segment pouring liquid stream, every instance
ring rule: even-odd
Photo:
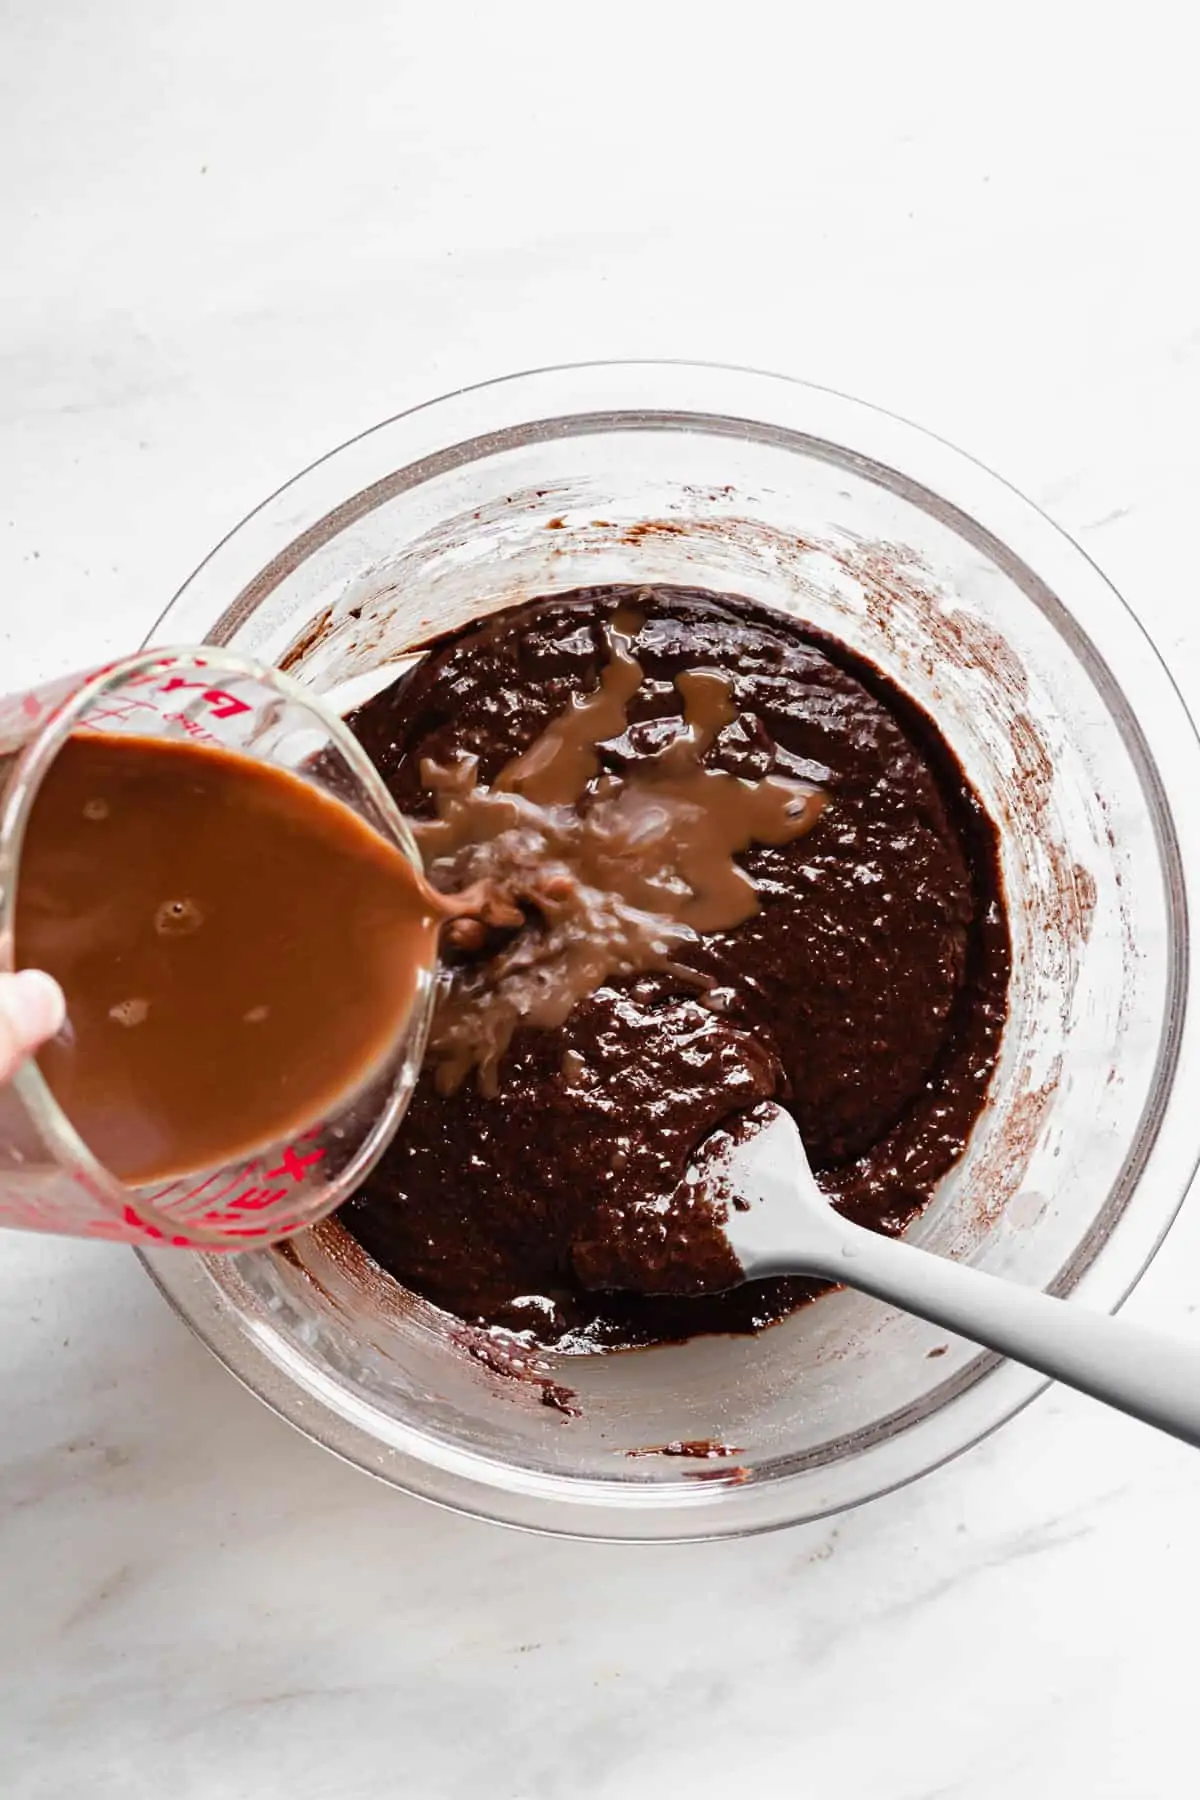
[[[421,781],[436,797],[436,818],[411,822],[434,887],[489,897],[478,918],[448,929],[448,945],[463,950],[435,1016],[429,1044],[440,1088],[451,1092],[476,1066],[484,1093],[495,1093],[499,1063],[518,1028],[552,1029],[601,984],[649,970],[672,970],[695,987],[696,976],[673,962],[673,951],[696,934],[731,929],[758,911],[757,890],[734,858],[753,843],[785,845],[812,828],[827,799],[820,788],[779,776],[747,780],[708,766],[704,759],[736,712],[730,678],[721,671],[695,668],[674,678],[683,717],[658,721],[664,741],[646,753],[628,742],[627,708],[644,679],[632,647],[644,620],[636,610],[622,606],[604,627],[609,655],[594,691],[577,699],[485,787],[470,757],[447,767],[424,763]],[[524,926],[505,941],[486,929]]]

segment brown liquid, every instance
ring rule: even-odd
[[[313,1124],[364,1080],[389,1048],[413,1004],[421,970],[433,967],[442,910],[400,853],[349,809],[300,778],[233,753],[196,745],[87,733],[68,739],[41,787],[25,837],[17,902],[16,963],[49,970],[67,993],[68,1025],[37,1059],[56,1100],[94,1153],[116,1174],[135,1184],[217,1166]]]
[[[628,703],[641,684],[642,672],[629,647],[644,621],[641,615],[628,608],[619,608],[605,629],[611,657],[601,672],[597,688],[589,695],[574,698],[573,704],[550,723],[525,753],[511,761],[496,777],[496,789],[521,791],[530,802],[543,805],[574,804],[599,770],[597,744],[625,730]]]
[[[654,753],[632,759],[624,773],[600,776],[597,746],[626,732],[628,707],[642,685],[643,673],[630,648],[645,619],[632,608],[620,608],[603,628],[609,654],[595,689],[552,719],[525,752],[503,766],[490,788],[478,785],[474,759],[462,758],[446,769],[424,762],[421,780],[436,795],[437,819],[413,823],[432,884],[446,890],[466,889],[476,900],[481,923],[450,928],[448,942],[467,951],[492,950],[485,960],[459,965],[439,1004],[429,1041],[440,1090],[451,1093],[476,1064],[484,1092],[496,1092],[499,1064],[518,1028],[555,1029],[604,982],[650,970],[675,970],[674,952],[698,934],[732,929],[759,910],[758,890],[734,858],[753,844],[784,846],[812,829],[826,799],[813,785],[773,776],[749,780],[704,765],[703,757],[737,713],[730,700],[732,677],[701,668],[677,674],[674,685],[683,703],[683,721]],[[483,925],[526,929],[506,944],[489,944]]]

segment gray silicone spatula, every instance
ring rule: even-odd
[[[747,1278],[802,1274],[824,1278],[860,1290],[1035,1369],[1193,1445],[1200,1446],[1200,1345],[1171,1337],[949,1261],[901,1241],[886,1238],[842,1218],[826,1200],[813,1177],[797,1127],[789,1114],[770,1106],[762,1128],[727,1152],[716,1169],[722,1192],[736,1195],[746,1206],[730,1205],[722,1229]]]

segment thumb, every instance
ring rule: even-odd
[[[65,998],[57,982],[43,971],[30,969],[13,974],[0,974],[0,1081],[8,1080],[28,1054],[57,1032],[65,1019]]]

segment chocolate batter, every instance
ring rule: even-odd
[[[721,724],[702,745],[704,769],[761,785],[786,783],[821,797],[792,841],[751,842],[738,858],[757,891],[757,911],[731,927],[675,936],[656,967],[607,978],[559,1023],[515,1032],[482,1081],[457,1065],[449,1082],[426,1069],[399,1138],[340,1218],[368,1251],[403,1283],[468,1321],[502,1326],[563,1350],[617,1347],[765,1326],[820,1290],[805,1280],[770,1281],[696,1299],[590,1291],[621,1219],[658,1210],[686,1231],[679,1186],[702,1140],[769,1096],[793,1111],[821,1182],[848,1215],[883,1232],[899,1233],[960,1154],[987,1092],[1004,1016],[1010,950],[991,823],[932,723],[875,670],[835,642],[743,600],[686,590],[604,587],[533,601],[438,642],[417,668],[350,719],[404,810],[433,821],[440,805],[426,781],[474,756],[471,781],[499,783],[583,696],[601,696],[622,643],[640,668],[596,752],[583,810],[611,777],[630,780],[684,734],[696,674],[724,676]],[[495,936],[465,948],[485,960],[509,953]],[[547,927],[534,908],[526,934]]]

